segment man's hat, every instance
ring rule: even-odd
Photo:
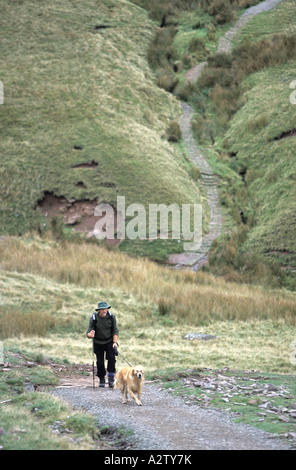
[[[111,308],[111,305],[109,305],[105,302],[99,302],[98,304],[98,308],[94,310],[96,310],[97,311],[101,309],[106,309],[107,307],[107,309]]]

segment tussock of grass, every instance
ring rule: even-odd
[[[8,309],[2,306],[0,309],[1,322],[0,327],[0,336],[2,339],[16,335],[21,331],[23,336],[29,336],[36,335],[42,336],[47,334],[56,324],[56,320],[50,315],[40,311],[36,312],[28,311],[30,312],[23,312],[21,308],[17,311],[8,311]]]

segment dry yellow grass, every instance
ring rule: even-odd
[[[25,239],[9,238],[0,242],[1,271],[0,276],[0,292],[2,308],[0,312],[0,327],[2,322],[15,322],[15,316],[23,312],[21,328],[3,339],[5,348],[18,347],[23,350],[76,362],[89,362],[93,359],[91,343],[85,336],[89,318],[98,301],[103,300],[110,302],[117,317],[120,329],[120,350],[123,355],[118,357],[118,367],[125,365],[124,356],[131,364],[141,361],[147,371],[170,368],[192,368],[197,367],[249,369],[283,373],[295,373],[295,366],[291,361],[291,344],[295,337],[296,295],[290,292],[263,289],[259,287],[231,283],[204,273],[179,272],[142,259],[133,259],[117,251],[108,251],[95,245],[64,243],[60,245],[53,241],[34,237]],[[34,335],[30,330],[30,311],[52,319],[44,335],[37,330]],[[192,331],[215,335],[216,339],[209,341],[186,341],[183,336]],[[26,320],[29,324],[26,332]]]
[[[220,278],[203,273],[196,273],[185,271],[177,271],[160,266],[147,260],[131,258],[117,251],[108,251],[93,244],[76,244],[65,242],[59,245],[39,239],[22,240],[15,238],[9,238],[1,242],[0,248],[1,266],[4,270],[36,274],[64,283],[68,283],[83,287],[99,287],[105,289],[114,289],[129,293],[136,297],[141,305],[153,304],[158,308],[160,302],[166,306],[166,313],[174,317],[177,322],[180,315],[192,324],[199,325],[204,322],[210,322],[216,320],[242,320],[247,321],[260,319],[283,320],[288,324],[296,325],[296,297],[294,293],[278,290],[269,290],[258,287],[227,282]]]

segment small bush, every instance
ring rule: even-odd
[[[194,85],[190,82],[189,81],[185,82],[179,82],[176,86],[174,90],[174,95],[179,99],[183,101],[188,101],[191,96],[194,89]]]
[[[232,58],[231,54],[227,53],[218,53],[213,55],[208,58],[208,63],[209,67],[224,68],[231,68],[232,64]]]
[[[255,132],[260,130],[268,124],[268,120],[265,114],[263,114],[254,119],[247,121],[247,128],[248,128],[250,132],[255,133]]]
[[[98,431],[95,424],[94,418],[85,414],[80,413],[76,413],[70,417],[67,421],[67,427],[71,430],[72,430],[77,434],[82,436],[87,435],[91,435],[95,439],[98,435]]]
[[[176,31],[174,27],[166,27],[168,28],[163,28],[157,31],[155,37],[150,46],[148,50],[148,60],[150,67],[154,70],[165,67],[169,64],[177,60],[177,52],[173,46],[173,42]]]
[[[163,298],[160,298],[158,302],[158,310],[160,315],[163,316],[169,315],[171,311],[172,307],[172,306],[171,302]]]
[[[203,42],[200,38],[193,38],[190,43],[189,46],[188,51],[192,53],[199,52],[204,52],[205,50],[205,46]]]
[[[190,172],[192,177],[194,181],[198,181],[199,180],[201,176],[200,169],[197,167],[192,167],[191,171]]]
[[[200,115],[196,115],[192,121],[192,130],[195,137],[200,144],[205,144],[211,141],[211,131],[209,122],[204,118]]]
[[[169,126],[167,131],[168,141],[172,142],[176,142],[180,141],[182,137],[182,132],[179,123],[175,121],[172,121]]]
[[[175,76],[174,72],[169,68],[165,68],[167,69],[159,69],[156,75],[157,79],[157,85],[165,90],[170,93],[173,93],[178,81]]]
[[[184,66],[185,67],[189,69],[192,67],[192,59],[190,55],[189,54],[185,54],[182,58],[182,63]]]
[[[220,25],[225,23],[229,23],[234,18],[234,14],[229,0],[213,0],[215,1],[211,1],[209,6],[207,10],[208,14],[215,17],[215,22]]]

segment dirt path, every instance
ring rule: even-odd
[[[180,124],[187,153],[195,165],[199,168],[201,175],[200,179],[205,191],[210,211],[209,232],[203,237],[201,246],[199,250],[194,252],[187,252],[169,256],[169,263],[173,264],[177,267],[190,266],[195,270],[199,269],[203,264],[207,262],[207,253],[213,241],[221,235],[222,225],[222,213],[219,202],[219,196],[217,186],[217,178],[211,167],[198,148],[193,136],[191,126],[191,118],[194,112],[188,104],[181,102],[183,113],[180,119]]]
[[[170,255],[168,263],[175,266],[176,268],[189,267],[196,271],[209,260],[207,254],[212,243],[216,239],[221,235],[223,222],[222,212],[219,201],[219,196],[217,186],[218,180],[212,169],[199,149],[193,137],[191,125],[191,118],[194,112],[188,104],[181,102],[183,112],[180,121],[180,126],[182,131],[185,147],[188,155],[201,172],[200,182],[204,187],[210,212],[209,231],[203,238],[201,247],[198,251],[192,252],[185,252],[180,254]],[[265,0],[265,1],[253,7],[248,8],[244,13],[219,41],[217,52],[230,52],[232,45],[232,41],[240,29],[254,16],[264,11],[270,10],[283,0]],[[207,64],[207,62],[202,62],[187,72],[186,77],[190,82],[196,81],[203,69]]]
[[[80,387],[68,385],[54,389],[52,393],[72,406],[92,414],[100,427],[107,426],[116,429],[124,428],[126,430],[125,449],[134,450],[263,450],[290,449],[289,444],[273,437],[266,433],[248,426],[231,422],[228,415],[219,411],[201,409],[198,405],[188,405],[178,398],[174,397],[154,384],[144,384],[142,399],[143,406],[137,406],[133,401],[123,405],[121,401],[121,394],[118,390],[106,388],[104,389],[94,388],[85,384]]]

